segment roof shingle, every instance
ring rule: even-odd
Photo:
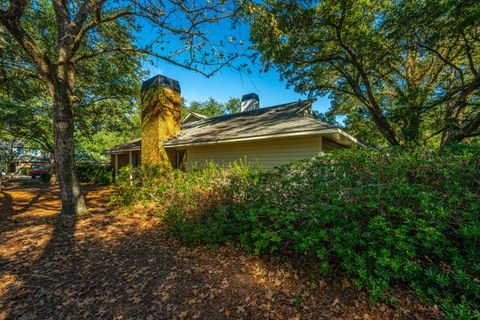
[[[105,153],[109,154],[110,153],[117,153],[123,151],[130,151],[140,150],[141,144],[141,138],[138,138],[122,144],[120,144],[115,146],[106,151]]]
[[[167,148],[190,145],[199,144],[260,139],[286,135],[313,135],[320,134],[324,131],[331,129],[336,129],[341,130],[337,127],[321,121],[312,117],[312,100],[305,100],[286,104],[217,117],[204,119],[183,124],[179,133],[174,137],[164,142],[164,146]],[[127,150],[140,150],[141,144],[141,139],[136,139],[126,143],[118,145],[107,151],[107,153],[117,153]],[[349,139],[355,139],[349,136]]]
[[[171,147],[181,145],[217,142],[232,140],[251,139],[256,137],[260,137],[281,134],[310,131],[315,132],[336,127],[311,117],[311,100],[305,100],[281,105],[207,119],[183,125],[181,130],[178,135],[164,142],[164,147]]]

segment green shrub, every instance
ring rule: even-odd
[[[171,234],[189,241],[215,242],[238,241],[249,251],[259,254],[301,254],[316,260],[320,271],[326,275],[345,275],[356,286],[369,289],[372,299],[387,299],[386,291],[392,284],[407,283],[423,300],[442,305],[448,317],[457,319],[479,317],[478,306],[480,302],[480,148],[476,145],[460,145],[438,151],[419,150],[410,152],[399,150],[381,152],[362,149],[341,150],[305,161],[297,162],[266,172],[259,172],[240,166],[221,168],[210,167],[190,173],[178,171],[167,173],[149,168],[134,173],[131,180],[121,180],[119,196],[123,203],[129,205],[140,202],[154,206]]]
[[[86,163],[77,165],[78,173],[80,182],[88,182],[100,185],[106,185],[112,183],[112,172],[110,167],[105,165],[97,164],[90,164]]]
[[[50,182],[51,174],[50,172],[44,172],[40,174],[40,180],[44,183],[48,183]]]
[[[130,206],[136,204],[142,204],[148,206],[154,205],[158,216],[162,218],[169,227],[169,232],[191,241],[223,242],[228,240],[228,229],[225,223],[229,223],[227,216],[236,203],[241,202],[246,195],[246,190],[249,184],[255,181],[256,173],[252,168],[237,164],[233,164],[225,168],[218,168],[211,164],[205,167],[188,172],[178,171],[162,172],[158,166],[144,166],[137,168],[127,166],[120,169],[116,183],[118,191],[115,195],[113,200],[125,206]],[[219,215],[225,215],[225,219],[219,219]]]

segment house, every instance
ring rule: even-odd
[[[18,173],[25,169],[44,167],[50,167],[50,154],[41,148],[28,146],[22,142],[10,141],[4,141],[0,140],[0,161],[2,164],[0,170],[1,171],[12,173]]]
[[[241,159],[257,164],[265,168],[272,168],[292,161],[309,158],[316,154],[336,148],[349,147],[362,144],[340,128],[318,120],[312,114],[312,100],[304,100],[265,108],[261,108],[259,99],[256,94],[245,95],[242,99],[241,112],[212,118],[191,112],[180,124],[180,84],[172,79],[159,75],[144,82],[142,86],[141,113],[142,122],[141,129],[141,138],[115,146],[105,152],[111,155],[111,163],[116,172],[123,166],[130,164],[136,166],[142,163],[156,164],[168,168],[188,168],[195,164],[200,165],[210,161],[222,165]]]

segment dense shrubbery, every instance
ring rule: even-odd
[[[154,207],[157,215],[164,220],[172,232],[177,232],[185,239],[190,241],[223,242],[230,240],[227,220],[219,219],[219,215],[225,214],[245,199],[248,186],[255,181],[257,174],[253,169],[245,166],[233,164],[227,168],[217,168],[212,165],[193,172],[183,172],[178,170],[170,172],[163,172],[156,167],[144,167],[140,170],[128,166],[121,169],[117,182],[118,192],[115,197],[115,201],[128,206],[140,203],[145,206]]]
[[[440,304],[451,318],[466,318],[479,317],[478,308],[480,301],[480,147],[463,145],[439,151],[423,151],[407,152],[392,150],[387,153],[364,150],[343,150],[307,161],[293,163],[272,171],[259,172],[240,166],[223,169],[208,168],[190,173],[178,172],[162,173],[152,167],[139,172],[125,170],[124,175],[133,175],[133,180],[125,179],[120,182],[118,200],[128,205],[139,201],[153,206],[172,234],[191,241],[219,242],[238,241],[248,250],[257,254],[268,253],[287,253],[302,254],[317,260],[321,272],[326,275],[343,274],[359,287],[369,288],[373,299],[390,298],[385,293],[393,283],[406,283],[423,299]]]
[[[44,172],[40,174],[40,180],[44,183],[49,183],[51,178],[51,173],[49,172]]]
[[[104,185],[108,184],[112,182],[112,174],[111,169],[109,166],[98,164],[92,164],[86,163],[77,165],[78,174],[80,182],[88,182],[97,184]]]

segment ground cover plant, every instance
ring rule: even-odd
[[[258,171],[239,164],[217,169],[212,164],[203,170],[162,172],[155,168],[145,168],[141,170],[125,169],[123,173],[124,179],[119,179],[117,201],[128,206],[141,204],[161,218],[170,234],[188,241],[213,243],[238,242],[248,251],[258,254],[303,255],[315,261],[322,276],[346,278],[357,287],[369,289],[371,300],[385,300],[394,302],[395,298],[389,291],[392,286],[406,285],[425,301],[440,305],[447,318],[466,319],[479,318],[480,287],[480,148],[475,144],[454,146],[435,151],[425,150],[407,151],[396,149],[386,151],[358,150],[344,150],[283,166],[272,171]]]
[[[397,291],[398,302],[394,305],[383,302],[369,303],[367,293],[343,282],[328,281],[310,276],[311,271],[302,264],[278,256],[260,257],[243,252],[241,246],[235,243],[220,246],[204,245],[193,246],[164,235],[162,222],[144,214],[114,214],[108,200],[113,188],[89,184],[81,184],[90,213],[73,218],[58,215],[61,206],[59,189],[55,186],[39,183],[38,179],[8,180],[0,193],[0,303],[0,319],[205,319],[214,320],[237,319],[300,319],[304,320],[333,319],[442,319],[442,314],[437,308],[420,303],[410,292]]]
[[[80,182],[88,182],[100,185],[106,185],[112,182],[112,170],[110,166],[99,164],[90,164],[86,163],[77,165],[78,174]]]

